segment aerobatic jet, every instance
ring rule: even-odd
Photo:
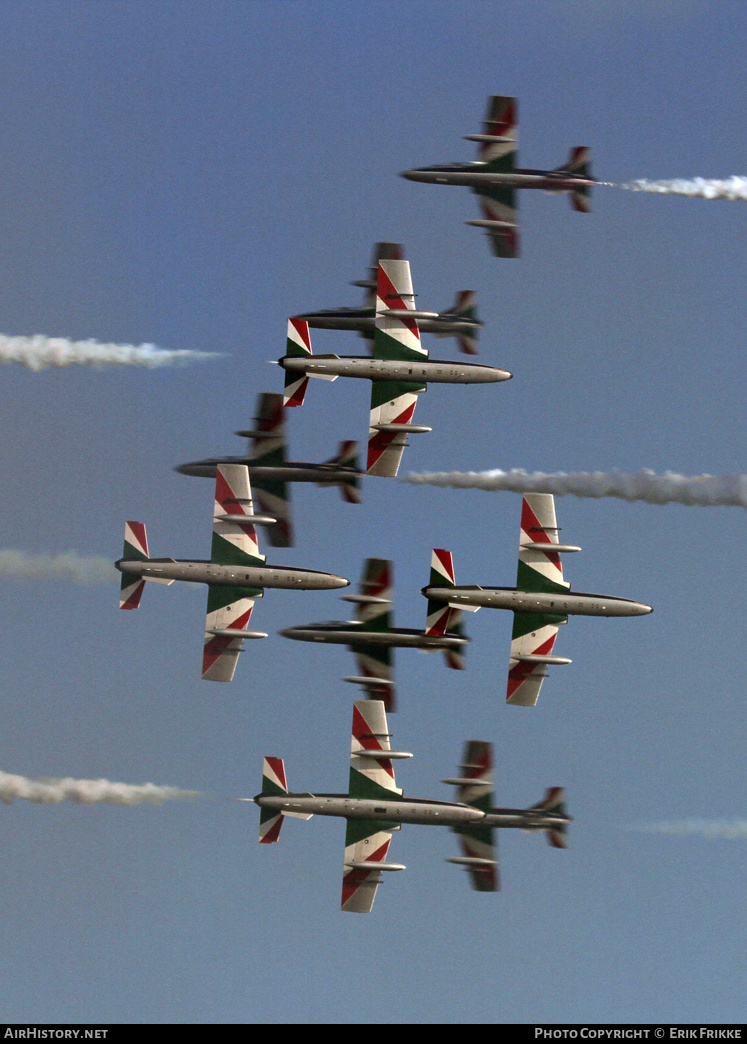
[[[469,186],[478,197],[483,217],[466,223],[484,229],[490,238],[493,253],[499,257],[513,258],[519,256],[518,215],[518,200],[515,190],[527,188],[569,193],[571,205],[577,211],[590,212],[590,188],[597,183],[590,173],[590,149],[586,147],[573,147],[566,164],[552,171],[518,168],[518,105],[516,97],[494,96],[489,99],[483,134],[465,135],[465,139],[479,143],[478,160],[471,162],[432,166],[405,171],[400,175],[409,180],[430,183]]]
[[[429,635],[421,630],[392,627],[392,564],[389,560],[369,558],[365,562],[358,593],[342,596],[343,600],[357,604],[356,620],[326,622],[288,628],[280,632],[285,637],[303,641],[347,645],[354,654],[360,674],[343,680],[363,686],[369,698],[380,699],[389,711],[395,710],[395,689],[393,679],[393,647],[415,648],[427,651],[443,651],[447,665],[454,669],[464,669],[464,646],[470,641],[463,633],[461,615],[456,609],[449,619],[449,631],[443,634]]]
[[[549,494],[528,494],[523,497],[517,582],[516,588],[465,586],[456,584],[451,552],[437,548],[432,552],[430,583],[422,591],[428,600],[426,633],[437,634],[448,631],[450,613],[455,610],[477,611],[481,606],[513,610],[514,616],[506,701],[514,705],[535,706],[547,666],[568,664],[572,660],[552,654],[559,627],[571,615],[604,616],[637,616],[649,614],[653,609],[646,604],[616,597],[570,591],[570,584],[564,580],[560,555],[581,550],[577,546],[559,543],[553,495]]]
[[[372,358],[312,354],[307,321],[298,319],[289,319],[286,355],[277,361],[285,371],[284,405],[295,406],[303,402],[310,376],[333,380],[340,376],[370,379],[372,387],[366,474],[394,477],[397,473],[408,433],[429,432],[431,428],[411,423],[418,395],[426,390],[428,383],[491,383],[510,379],[512,375],[506,370],[469,362],[430,361],[426,350],[421,346],[418,324],[420,318],[434,315],[415,310],[409,262],[397,260],[379,261],[377,283],[376,324]]]
[[[307,321],[310,328],[358,331],[366,340],[373,341],[375,331],[375,311],[378,264],[380,260],[402,260],[402,245],[398,243],[380,242],[374,246],[373,262],[368,279],[354,281],[352,285],[366,289],[364,307],[330,309],[300,314],[293,318]],[[478,320],[474,290],[457,291],[453,306],[441,313],[436,313],[433,318],[420,318],[419,325],[421,332],[440,337],[454,336],[461,351],[467,354],[476,354],[478,334],[483,324]]]
[[[149,557],[146,529],[142,522],[126,522],[123,557],[114,564],[122,574],[120,609],[138,609],[146,580],[169,584],[176,580],[208,584],[208,596],[202,671],[202,679],[225,682],[232,680],[244,639],[257,639],[267,637],[266,633],[247,630],[255,599],[263,596],[265,588],[305,590],[329,590],[348,586],[349,580],[334,574],[285,566],[267,565],[265,556],[259,552],[255,525],[272,524],[275,519],[254,513],[248,470],[245,465],[219,464],[217,469],[211,556],[209,560],[175,560],[170,558],[154,559]]]
[[[255,497],[261,510],[275,517],[275,523],[267,526],[268,539],[271,546],[282,547],[293,546],[294,541],[291,517],[290,491],[287,484],[293,482],[313,482],[320,486],[338,486],[343,500],[349,503],[360,503],[360,477],[363,473],[358,468],[357,441],[342,441],[337,455],[324,463],[305,463],[286,460],[285,415],[282,395],[277,393],[260,393],[258,400],[258,412],[255,429],[235,433],[250,440],[246,456],[214,458],[187,463],[174,468],[177,472],[192,476],[215,478],[217,465],[227,463],[245,464],[248,468]]]
[[[260,843],[277,842],[285,815],[308,820],[315,814],[345,818],[346,830],[341,909],[347,912],[370,912],[382,872],[404,870],[404,865],[386,861],[392,833],[404,823],[448,826],[458,835],[463,855],[446,860],[468,869],[475,890],[495,891],[499,888],[494,833],[495,828],[517,828],[529,831],[544,831],[552,847],[566,848],[565,830],[571,820],[566,811],[564,789],[551,787],[542,802],[528,809],[493,808],[491,744],[475,740],[466,745],[461,777],[443,781],[457,786],[457,801],[404,798],[396,785],[392,761],[413,756],[407,752],[391,750],[385,707],[381,701],[358,701],[354,703],[349,784],[348,794],[289,793],[283,759],[273,757],[264,758],[262,792],[252,799],[260,808]]]

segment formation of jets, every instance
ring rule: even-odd
[[[310,328],[356,331],[368,340],[373,340],[375,331],[378,266],[381,260],[404,260],[400,243],[380,242],[374,247],[373,262],[368,279],[356,281],[351,284],[366,289],[364,306],[357,308],[350,307],[302,313],[291,318],[306,321]],[[457,340],[460,350],[467,354],[476,354],[479,331],[483,324],[478,320],[475,295],[472,290],[457,291],[454,303],[450,309],[440,313],[422,313],[418,323],[420,331],[440,337],[453,337]]]
[[[353,283],[366,291],[364,306],[307,312],[289,318],[286,351],[278,361],[284,372],[284,392],[260,394],[254,429],[236,433],[250,440],[245,456],[213,457],[180,465],[175,469],[185,475],[216,478],[210,560],[150,558],[144,524],[127,521],[123,555],[115,564],[122,575],[120,607],[129,610],[139,607],[146,581],[205,583],[208,593],[201,676],[209,681],[231,682],[244,641],[268,636],[248,628],[255,601],[266,589],[331,590],[349,586],[345,577],[315,570],[269,564],[259,550],[256,526],[266,527],[270,544],[284,548],[294,543],[289,486],[296,481],[338,487],[345,501],[359,505],[362,477],[396,477],[408,435],[432,430],[412,422],[418,397],[431,384],[479,384],[504,382],[513,376],[507,369],[472,362],[431,360],[421,342],[420,332],[455,337],[463,354],[476,354],[480,324],[472,291],[460,291],[452,308],[442,314],[416,309],[409,264],[399,243],[379,242],[368,278]],[[568,822],[563,788],[551,786],[541,802],[524,810],[493,806],[492,746],[484,741],[467,741],[459,776],[443,781],[457,788],[454,801],[405,798],[395,783],[393,762],[412,755],[391,749],[386,713],[395,709],[394,648],[441,651],[451,669],[464,669],[467,642],[461,613],[485,607],[508,609],[514,613],[508,668],[507,703],[534,707],[548,667],[572,662],[552,653],[559,628],[571,615],[636,616],[651,613],[650,605],[618,597],[572,591],[562,572],[561,556],[581,549],[560,542],[553,496],[527,493],[522,502],[518,570],[515,588],[457,585],[450,550],[432,551],[430,581],[421,591],[428,603],[423,630],[392,626],[392,561],[368,557],[357,593],[342,597],[356,606],[355,619],[286,627],[280,634],[298,641],[346,645],[355,656],[358,673],[344,679],[362,687],[367,698],[354,702],[349,789],[346,794],[290,793],[281,757],[265,757],[261,792],[252,799],[260,808],[260,842],[276,842],[285,817],[337,816],[346,819],[342,904],[344,911],[369,912],[383,873],[405,868],[386,859],[392,835],[404,823],[447,825],[458,837],[461,854],[447,860],[467,870],[476,891],[495,891],[499,887],[495,829],[510,828],[543,832],[552,847],[565,848]],[[483,133],[467,136],[481,145],[478,161],[404,171],[409,180],[470,186],[478,196],[484,217],[469,223],[487,230],[495,255],[514,258],[519,254],[516,189],[529,187],[569,193],[573,208],[588,212],[591,185],[588,148],[573,148],[568,164],[552,172],[517,168],[517,105],[514,97],[491,97]],[[339,375],[372,381],[365,471],[358,466],[356,441],[342,441],[338,455],[321,464],[287,460],[284,410],[303,404],[310,376],[334,381]],[[312,353],[309,328],[357,332],[370,343],[368,357]]]
[[[372,380],[372,387],[366,474],[387,477],[396,476],[408,434],[429,432],[431,428],[411,423],[418,395],[425,391],[429,383],[465,384],[502,382],[511,378],[511,373],[501,368],[466,362],[432,361],[421,344],[418,321],[436,315],[415,310],[409,262],[396,260],[381,260],[378,265],[375,329],[372,357],[341,357],[335,354],[314,355],[311,348],[308,321],[300,319],[289,319],[286,354],[277,361],[285,371],[285,405],[297,406],[303,403],[310,376],[330,380],[343,376]]]
[[[287,628],[281,632],[283,636],[301,641],[347,645],[354,654],[360,674],[343,680],[361,685],[370,697],[380,699],[388,711],[395,709],[395,690],[393,678],[392,649],[397,648],[414,648],[426,651],[443,651],[447,665],[453,669],[464,669],[464,646],[470,641],[464,634],[459,610],[452,610],[446,628],[434,631],[395,628],[392,624],[392,564],[390,560],[370,558],[365,563],[358,594],[342,596],[344,600],[357,604],[356,620],[327,622]]]
[[[384,702],[372,700],[354,702],[348,794],[290,793],[282,758],[264,758],[262,792],[251,799],[260,807],[260,843],[277,842],[285,816],[309,820],[314,814],[344,818],[346,823],[341,909],[350,912],[370,912],[383,872],[405,870],[403,864],[386,861],[393,833],[405,823],[451,827],[459,839],[462,855],[447,860],[468,870],[476,891],[498,890],[498,866],[494,833],[498,827],[544,832],[553,847],[566,848],[566,828],[571,819],[566,813],[564,789],[556,787],[549,788],[542,802],[527,809],[493,808],[492,745],[478,740],[466,743],[460,777],[443,780],[457,787],[456,801],[406,798],[396,784],[392,761],[413,757],[409,752],[392,750]]]
[[[493,252],[498,257],[514,258],[519,256],[518,209],[517,189],[538,189],[569,194],[573,210],[590,212],[590,191],[596,180],[590,175],[590,150],[586,147],[573,147],[567,163],[554,170],[538,170],[518,167],[518,106],[516,97],[493,96],[489,100],[482,134],[465,135],[465,139],[479,143],[478,159],[474,161],[431,166],[404,171],[401,176],[412,181],[470,187],[478,197],[483,217],[466,223],[485,230],[490,238]]]
[[[215,478],[218,464],[242,464],[247,466],[254,494],[262,511],[272,515],[276,521],[266,523],[269,542],[273,546],[293,546],[294,541],[291,514],[289,483],[298,482],[314,483],[320,486],[338,486],[343,500],[349,503],[360,503],[360,477],[362,473],[358,468],[357,441],[343,441],[336,456],[325,462],[316,464],[290,461],[286,458],[285,417],[282,393],[260,393],[255,429],[236,432],[250,440],[246,455],[207,459],[176,466],[176,472],[191,476]]]
[[[578,546],[559,543],[554,501],[552,494],[526,494],[522,506],[517,584],[515,588],[456,585],[451,552],[435,548],[432,553],[430,582],[421,592],[429,600],[426,633],[435,636],[450,631],[452,614],[466,610],[476,612],[482,607],[508,609],[514,613],[507,695],[507,702],[514,705],[535,706],[547,666],[569,664],[570,659],[551,655],[560,624],[566,624],[569,615],[602,616],[637,616],[649,614],[653,608],[643,603],[617,597],[570,591],[570,584],[564,580],[561,554],[580,551]]]

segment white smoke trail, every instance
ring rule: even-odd
[[[51,778],[33,779],[0,771],[0,801],[8,805],[16,799],[23,799],[42,804],[57,804],[67,800],[81,804],[105,803],[123,806],[132,806],[144,803],[161,804],[167,800],[192,799],[201,796],[199,791],[184,790],[169,786],[158,786],[151,783],[136,785],[113,782],[104,779],[84,780],[69,778]]]
[[[111,561],[101,556],[83,556],[73,551],[63,553],[56,555],[36,554],[10,549],[0,549],[0,577],[48,579],[56,579],[81,583],[94,583],[114,581],[120,577]]]
[[[220,353],[215,353],[187,350],[173,350],[161,349],[151,344],[131,345],[127,344],[101,343],[91,339],[78,341],[41,335],[27,336],[9,336],[0,334],[0,363],[15,362],[35,371],[50,367],[66,367],[72,365],[84,365],[99,368],[106,366],[136,366],[150,368],[185,365],[194,361],[204,361],[222,357]]]
[[[529,473],[521,469],[506,471],[496,469],[482,472],[457,472],[411,473],[400,478],[405,482],[455,488],[475,488],[489,491],[504,490],[522,493],[540,492],[589,498],[613,497],[629,501],[643,501],[654,504],[678,503],[686,505],[711,506],[736,506],[747,508],[747,474],[683,476],[670,471],[660,475],[647,468],[636,474],[617,472],[542,473],[538,472]]]
[[[718,199],[747,201],[747,176],[738,176],[734,175],[726,179],[707,179],[703,178],[658,180],[637,179],[631,182],[616,186],[628,190],[665,194],[671,194],[708,199]]]
[[[685,836],[698,835],[708,839],[723,839],[728,840],[747,839],[747,819],[741,819],[729,820],[689,820],[643,824],[628,828],[650,833],[661,833],[678,836]]]

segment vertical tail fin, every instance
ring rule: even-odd
[[[262,795],[278,796],[288,793],[283,759],[274,757],[265,757],[263,762]],[[259,839],[260,843],[270,843],[278,841],[279,835],[283,820],[283,814],[273,809],[266,809],[260,806],[260,824]]]
[[[561,787],[551,787],[546,790],[544,798],[532,808],[543,810],[548,813],[564,817],[567,817],[566,796],[565,789]],[[548,843],[555,848],[567,848],[567,823],[561,822],[554,826],[545,828],[545,832]]]
[[[286,355],[298,357],[312,354],[307,320],[292,318],[288,320],[286,351]],[[285,370],[285,382],[283,403],[287,406],[298,406],[303,403],[309,379],[307,375],[302,375]]]
[[[341,442],[337,455],[331,458],[327,463],[353,468],[359,472],[358,443],[354,440],[346,440]],[[350,478],[338,483],[342,499],[347,502],[357,504],[361,503],[360,480],[358,474],[353,474]]]
[[[454,305],[444,314],[460,317],[474,322],[478,322],[475,292],[470,290],[457,291]],[[466,354],[477,354],[478,350],[477,331],[469,333],[460,333],[456,335],[456,340],[461,351]]]
[[[429,587],[447,588],[455,586],[455,577],[452,556],[451,552],[443,549],[433,549],[432,554]],[[426,634],[431,635],[440,635],[446,633],[449,629],[452,614],[455,610],[442,600],[428,598],[427,609]]]
[[[587,147],[575,147],[571,149],[569,158],[565,166],[559,168],[559,172],[576,174],[586,178],[591,178],[591,150]],[[591,212],[591,186],[584,185],[570,191],[570,201],[573,209],[582,212]]]
[[[143,523],[128,520],[125,525],[124,545],[122,559],[132,561],[141,561],[148,560],[149,556],[146,529]],[[131,610],[139,607],[145,584],[145,579],[126,572],[122,572],[119,604],[121,609]]]

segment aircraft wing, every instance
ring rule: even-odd
[[[392,762],[385,754],[391,749],[384,705],[379,701],[355,701],[354,706],[352,733],[349,796],[353,798],[381,798],[387,801],[402,794],[402,790],[396,787]],[[385,862],[393,830],[400,828],[397,822],[351,818],[347,820],[341,905],[342,909],[349,912],[370,912],[384,868],[376,866]]]
[[[254,431],[243,433],[249,437],[248,464],[259,467],[283,467],[286,463],[285,410],[283,403],[283,395],[275,393],[261,393],[258,398],[257,411]],[[277,519],[276,523],[266,528],[270,545],[280,547],[293,546],[290,497],[287,483],[281,480],[259,480],[255,478],[253,484],[255,495],[261,511]]]
[[[395,259],[380,261],[378,267],[375,330],[372,357],[384,360],[423,360],[429,356],[421,344],[417,320],[386,315],[388,311],[415,310],[409,262]],[[391,477],[396,476],[406,441],[406,426],[411,424],[418,395],[427,389],[423,384],[401,381],[372,381],[372,387],[367,466],[367,474]]]
[[[392,564],[390,560],[370,558],[365,561],[358,594],[353,596],[342,596],[347,600],[356,602],[356,618],[362,630],[386,632],[391,631],[392,619],[391,609],[392,601]],[[381,700],[388,711],[394,711],[395,693],[393,684],[392,647],[370,643],[357,643],[351,645],[361,679],[370,679],[361,683],[370,699]]]
[[[462,856],[460,862],[469,873],[473,889],[480,891],[497,891],[500,887],[494,828],[476,823],[453,828],[458,837]],[[492,745],[484,741],[469,741],[465,744],[460,778],[457,783],[456,801],[478,808],[489,814],[493,804]]]
[[[507,703],[522,706],[532,706],[536,705],[542,683],[547,673],[547,663],[542,661],[542,657],[550,656],[557,636],[559,625],[568,621],[566,616],[553,616],[546,614],[514,613],[507,691]],[[532,657],[541,658],[534,661]]]
[[[485,171],[508,174],[516,169],[518,157],[518,104],[516,98],[508,96],[493,96],[489,98],[482,135],[471,136],[480,142],[479,159],[485,166]],[[520,252],[518,232],[518,201],[516,191],[511,185],[493,185],[475,189],[483,216],[481,224],[490,238],[492,252],[498,257],[513,258],[518,257]]]
[[[551,494],[528,494],[523,497],[522,507],[517,585],[518,590],[557,593],[560,597],[568,591],[570,584],[564,580],[561,555],[554,547],[564,548],[559,543],[554,498]],[[548,663],[544,658],[551,656],[559,626],[567,621],[567,616],[561,613],[557,615],[515,612],[514,616],[507,693],[507,702],[514,705],[532,706],[536,704],[542,681],[546,675]]]
[[[251,522],[235,521],[242,516],[251,516],[254,512],[247,465],[222,464],[217,466],[211,562],[217,564],[247,565],[258,566],[266,560],[259,552],[255,528]],[[228,682],[232,680],[243,639],[240,632],[246,629],[252,610],[255,598],[263,593],[261,589],[209,583],[202,674],[203,679]]]

